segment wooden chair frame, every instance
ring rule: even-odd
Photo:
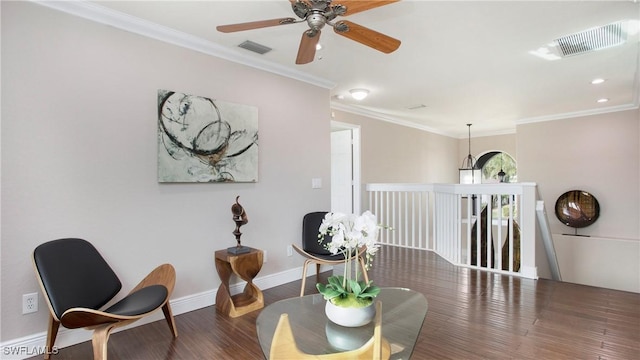
[[[93,330],[92,341],[94,360],[107,360],[107,343],[111,332],[118,327],[125,326],[153,313],[161,308],[174,338],[178,336],[177,329],[170,305],[169,300],[175,285],[175,268],[169,264],[160,265],[151,272],[135,287],[131,290],[127,296],[145,287],[153,285],[163,285],[167,290],[167,296],[163,303],[158,307],[149,312],[133,316],[126,316],[109,313],[103,311],[79,307],[67,309],[59,319],[55,313],[43,282],[41,278],[34,259],[33,263],[35,271],[49,309],[49,316],[46,345],[45,360],[50,359],[58,331],[61,324],[68,329],[85,328],[89,330]]]
[[[321,265],[338,265],[346,263],[346,259],[334,260],[329,260],[314,256],[311,254],[305,251],[296,244],[292,244],[292,247],[301,255],[306,258],[306,259],[303,265],[303,269],[301,289],[300,296],[304,296],[305,287],[306,283],[307,269],[310,264],[315,263],[316,265],[316,281],[319,282],[319,274]],[[362,270],[362,274],[366,283],[370,282],[369,281],[366,266],[364,258],[366,250],[364,247],[359,250],[357,255],[358,261]]]

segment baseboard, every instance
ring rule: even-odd
[[[47,336],[46,331],[0,343],[0,358],[4,360],[14,360],[23,359],[43,354]],[[214,305],[218,288],[171,300],[170,302],[174,316]],[[274,274],[258,277],[253,281],[259,288],[264,290],[300,279],[303,267],[299,267]],[[56,339],[55,348],[59,349],[91,340],[92,332],[82,329],[68,329],[61,327]],[[162,311],[158,311],[154,314],[144,318],[132,324],[118,329],[114,332],[122,331],[163,319]],[[246,282],[240,282],[229,286],[232,294],[241,292]],[[315,267],[310,267],[308,276],[315,275]],[[42,328],[47,328],[45,323]]]

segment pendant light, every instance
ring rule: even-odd
[[[498,175],[499,182],[502,183],[504,182],[506,174],[503,170],[503,154],[501,151],[501,168],[497,175]]]
[[[466,158],[463,160],[461,168],[459,168],[459,174],[460,184],[481,184],[481,169],[478,167],[476,159],[471,154],[471,142],[470,128],[472,124],[467,124],[468,128],[468,136],[469,152]]]

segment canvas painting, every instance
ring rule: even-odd
[[[258,110],[255,106],[236,104],[199,96],[164,90],[158,90],[158,182],[258,182]]]

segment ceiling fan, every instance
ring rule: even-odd
[[[217,26],[217,30],[224,33],[236,32],[260,28],[292,24],[306,21],[309,27],[303,34],[300,43],[296,60],[296,64],[304,64],[312,62],[315,56],[316,46],[319,40],[322,28],[326,25],[333,27],[335,33],[387,54],[396,50],[400,45],[400,41],[391,37],[346,20],[333,21],[336,17],[350,15],[399,1],[400,0],[375,0],[371,1],[361,0],[290,0],[293,11],[301,20],[290,17],[250,22]]]

